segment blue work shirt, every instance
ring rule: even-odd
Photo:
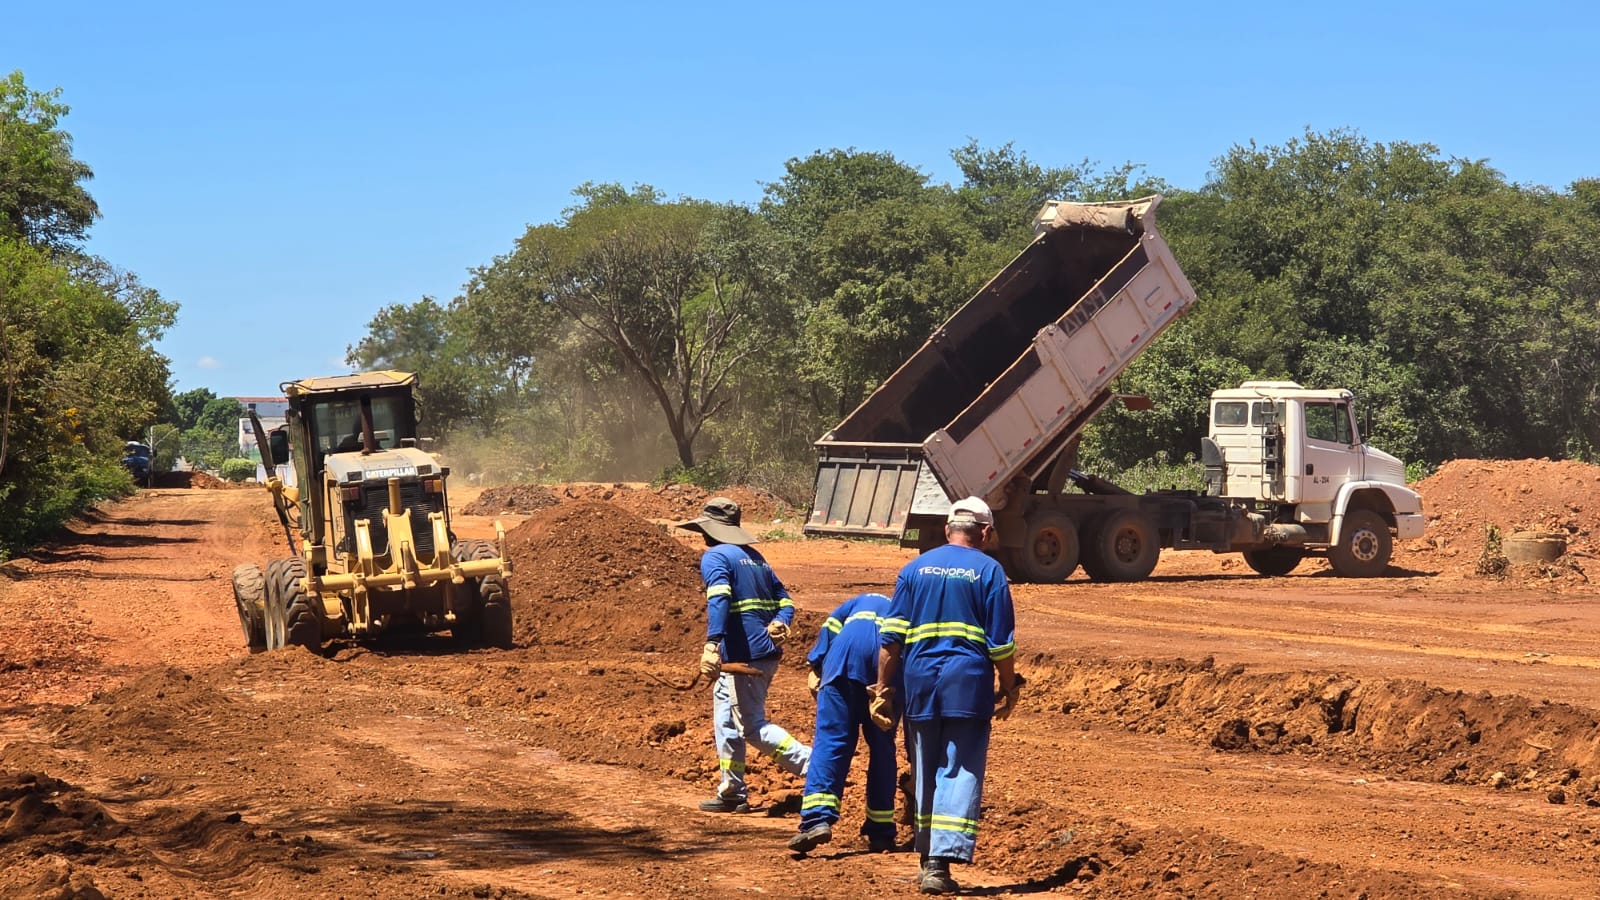
[[[901,645],[901,669],[905,717],[916,722],[938,718],[988,718],[994,707],[994,663],[1015,654],[1013,602],[1006,577],[1000,564],[980,550],[948,544],[922,554],[904,566],[897,578],[889,612],[880,625],[881,646]]]
[[[750,547],[731,544],[719,544],[706,550],[701,559],[701,574],[706,590],[708,624],[707,641],[720,642],[722,661],[745,662],[781,655],[781,651],[770,639],[765,627],[775,619],[790,624],[794,615],[793,602],[784,586],[759,552]]]
[[[891,598],[875,593],[864,593],[847,601],[834,610],[825,621],[807,658],[812,667],[818,670],[824,685],[842,677],[866,686],[876,683],[879,642],[879,621],[889,610]]]

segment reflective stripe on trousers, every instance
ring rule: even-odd
[[[839,805],[859,735],[865,738],[869,753],[866,786],[867,814],[860,833],[894,837],[893,807],[896,784],[896,760],[893,734],[871,724],[867,713],[868,695],[865,685],[840,677],[822,686],[817,695],[817,712],[811,759],[802,799],[800,829],[804,831],[823,823],[831,824],[839,820]]]
[[[931,720],[906,722],[908,753],[911,761],[915,790],[916,847],[920,854],[971,863],[974,855],[980,815],[982,790],[991,725],[989,718],[939,718]]]

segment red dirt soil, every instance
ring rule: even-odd
[[[583,500],[607,502],[643,518],[659,520],[686,520],[699,515],[706,501],[713,496],[728,497],[740,505],[743,522],[750,524],[763,524],[792,512],[782,500],[762,489],[739,485],[724,488],[714,493],[690,484],[668,484],[656,487],[641,483],[591,483],[586,482],[547,486],[534,484],[507,485],[484,488],[478,498],[462,509],[468,515],[496,515],[506,513],[529,513],[561,502]]]
[[[0,581],[0,894],[7,897],[334,896],[560,897],[606,893],[669,897],[914,895],[915,854],[868,854],[854,832],[862,817],[859,758],[833,842],[802,860],[785,853],[800,783],[751,758],[753,816],[704,815],[693,808],[717,783],[707,689],[674,690],[691,678],[704,625],[696,535],[649,522],[693,516],[702,493],[682,512],[646,488],[552,486],[561,500],[508,531],[517,647],[463,652],[441,636],[405,636],[251,655],[242,648],[226,574],[237,564],[287,553],[262,494],[195,490],[148,491],[84,519]],[[1254,577],[1231,555],[1167,554],[1148,583],[1017,585],[1019,666],[1031,679],[1019,714],[995,727],[977,864],[956,875],[980,895],[1057,891],[1099,897],[1565,897],[1591,894],[1600,876],[1600,715],[1592,685],[1600,664],[1600,607],[1585,584],[1523,573],[1501,581],[1474,574],[1483,523],[1568,529],[1576,554],[1591,553],[1597,468],[1578,463],[1451,463],[1423,484],[1430,531],[1398,554],[1390,577],[1348,582],[1310,561],[1285,578]],[[761,546],[800,604],[797,635],[771,693],[770,716],[804,740],[812,730],[801,659],[824,614],[856,592],[888,589],[910,552],[873,542],[775,540]],[[462,538],[492,535],[492,519],[458,515]]]

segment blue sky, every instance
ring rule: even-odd
[[[1600,14],[1591,3],[1362,3],[1327,4],[1059,3],[560,4],[412,3],[140,4],[94,2],[13,6],[0,19],[0,70],[21,69],[33,89],[62,88],[76,154],[97,172],[89,187],[103,211],[88,247],[181,304],[178,324],[162,342],[179,391],[206,386],[223,395],[271,395],[282,380],[344,371],[343,354],[383,305],[456,296],[472,269],[507,251],[527,225],[555,220],[583,181],[646,182],[670,194],[753,203],[789,158],[836,146],[888,151],[943,182],[957,178],[948,152],[973,137],[986,147],[1011,142],[1040,164],[1135,162],[1181,188],[1201,187],[1213,161],[1237,143],[1280,144],[1310,129],[1354,128],[1373,141],[1433,142],[1447,156],[1486,160],[1513,181],[1559,189],[1600,172],[1600,80],[1592,71]]]

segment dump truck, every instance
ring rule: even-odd
[[[496,521],[494,540],[458,540],[451,528],[447,468],[420,446],[414,394],[414,373],[380,371],[286,382],[280,386],[288,401],[285,425],[268,433],[252,410],[252,427],[268,473],[283,464],[293,465],[294,487],[270,473],[265,482],[291,553],[264,565],[244,564],[233,571],[233,590],[247,645],[253,650],[275,650],[295,645],[315,650],[334,637],[366,638],[398,629],[448,631],[460,644],[511,647],[514,629],[508,586],[511,570],[503,525]]]
[[[1206,489],[1135,494],[1075,466],[1082,430],[1111,402],[1139,403],[1112,390],[1115,380],[1196,298],[1156,224],[1157,196],[1112,203],[1048,202],[1038,214],[1032,242],[954,314],[853,412],[819,440],[814,499],[804,531],[807,535],[892,537],[923,550],[942,543],[945,514],[954,498],[980,496],[996,511],[992,551],[1016,580],[1062,582],[1080,566],[1093,581],[1138,581],[1151,574],[1162,548],[1239,552],[1257,573],[1286,574],[1308,555],[1325,554],[1338,574],[1357,577],[1381,574],[1389,563],[1393,540],[1421,535],[1422,499],[1405,487],[1403,464],[1360,440],[1350,391],[1310,391],[1292,382],[1256,381],[1216,392],[1210,402],[1210,427],[1200,449]]]

